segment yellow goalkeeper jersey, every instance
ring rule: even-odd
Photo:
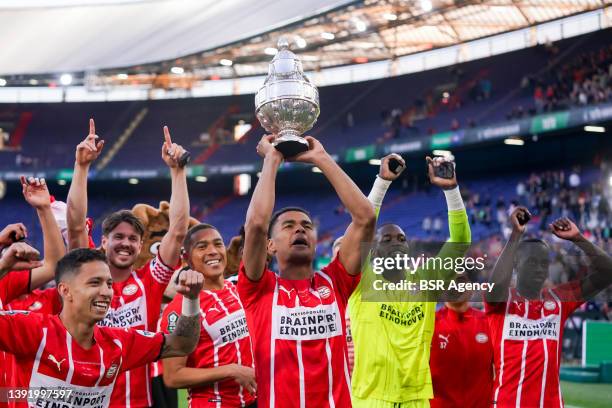
[[[371,285],[373,279],[380,279],[379,275],[375,275],[368,261],[363,272],[361,281],[349,300],[349,310],[355,354],[352,382],[352,394],[361,399],[374,399],[392,402],[404,402],[413,400],[434,398],[429,365],[430,347],[434,329],[436,301],[414,301],[414,296],[398,291],[372,294]],[[472,241],[466,210],[455,210],[448,213],[449,218],[450,242],[467,244]],[[436,257],[461,256],[456,253],[456,248],[448,248],[446,243]],[[418,271],[415,275],[406,274],[406,280],[424,278]],[[468,248],[465,244],[463,251]],[[363,300],[369,298],[375,300]]]

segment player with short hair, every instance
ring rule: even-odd
[[[179,159],[186,150],[172,142],[168,128],[164,127],[164,140],[161,156],[170,170],[172,189],[169,213],[169,228],[162,240],[155,258],[138,270],[133,268],[142,247],[142,240],[144,229],[138,218],[130,211],[124,210],[113,213],[104,220],[102,242],[101,246],[106,254],[113,279],[114,295],[106,316],[98,325],[111,327],[134,328],[151,331],[156,330],[160,314],[163,295],[174,271],[180,265],[180,248],[188,228],[189,218],[189,202],[185,169],[179,166]],[[77,147],[74,174],[68,195],[67,206],[68,234],[70,247],[88,247],[88,241],[85,218],[87,211],[87,176],[90,165],[100,154],[104,144],[95,133],[95,124],[91,118],[89,134]],[[152,405],[150,370],[143,366],[122,375],[118,380],[113,394],[112,405],[116,407],[128,406],[132,408],[148,407]]]
[[[433,398],[429,359],[435,319],[436,295],[419,297],[403,291],[381,292],[373,291],[373,280],[382,278],[393,283],[405,279],[412,279],[409,271],[393,269],[384,271],[381,275],[375,275],[369,261],[364,268],[362,279],[349,301],[349,309],[353,339],[355,347],[355,364],[352,381],[352,401],[354,407],[382,408],[402,406],[414,408],[429,407],[429,399]],[[462,257],[472,239],[466,211],[460,194],[453,163],[449,160],[441,158],[432,159],[427,157],[429,182],[443,189],[448,207],[450,238],[437,257]],[[401,227],[395,224],[385,224],[378,228],[371,254],[371,259],[392,257],[410,253],[406,235]],[[369,197],[378,214],[385,194],[391,183],[389,165],[381,165],[381,172],[377,178]],[[423,279],[449,279],[451,274],[456,276],[453,271],[418,270],[414,276],[419,276]],[[441,177],[438,166],[453,166],[452,177]]]
[[[191,270],[200,273],[203,277],[203,287],[199,294],[201,311],[200,338],[195,351],[188,356],[172,358],[164,360],[164,382],[168,387],[188,389],[190,407],[251,407],[255,404],[256,387],[252,348],[244,310],[235,285],[223,277],[227,262],[227,252],[221,235],[214,226],[207,224],[199,224],[189,230],[185,239],[183,249],[183,258]],[[178,295],[168,305],[163,314],[161,328],[164,333],[172,333],[175,329],[182,306],[182,296]]]
[[[347,351],[344,315],[348,298],[359,281],[362,264],[360,246],[361,242],[370,242],[373,236],[375,219],[373,208],[359,189],[324,149],[320,142],[309,136],[305,137],[309,144],[309,150],[290,160],[316,165],[331,183],[341,201],[351,215],[352,220],[344,236],[342,249],[334,260],[319,272],[312,271],[317,234],[309,214],[303,209],[296,207],[282,209],[274,214],[276,172],[284,159],[272,144],[274,136],[263,136],[257,147],[257,153],[264,158],[261,175],[253,193],[246,217],[243,259],[238,278],[238,291],[245,308],[254,349],[259,407],[350,407],[350,376],[347,363]],[[279,276],[266,268],[268,253],[272,253],[278,262]]]
[[[0,349],[13,354],[16,360],[10,388],[23,387],[39,394],[28,401],[11,401],[12,406],[93,406],[108,407],[115,382],[120,373],[162,358],[186,355],[194,349],[199,335],[199,300],[197,295],[202,286],[202,277],[197,273],[190,271],[182,275],[178,290],[184,297],[185,306],[173,334],[168,335],[138,330],[109,328],[96,325],[106,316],[113,296],[112,279],[104,253],[90,249],[76,249],[68,253],[58,262],[55,281],[64,307],[59,315],[47,315],[22,311],[0,312]],[[62,397],[58,390],[66,390]]]
[[[495,380],[492,403],[496,407],[544,407],[563,406],[559,377],[563,331],[565,323],[574,310],[587,300],[612,284],[612,257],[585,238],[575,224],[567,218],[559,218],[549,225],[552,232],[558,238],[572,242],[583,251],[590,261],[593,271],[581,280],[572,281],[549,288],[542,288],[548,276],[550,248],[545,241],[538,239],[520,240],[527,228],[523,220],[531,218],[526,207],[517,207],[510,216],[512,232],[492,272],[490,281],[495,283],[493,290],[485,294],[485,308],[489,323],[493,345],[495,369]],[[510,287],[513,269],[517,272],[516,288]]]

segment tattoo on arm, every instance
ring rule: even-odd
[[[199,339],[200,325],[200,314],[193,316],[185,316],[181,315],[174,330],[171,335],[166,335],[166,340],[162,349],[161,358],[176,357],[184,356],[190,353],[195,347]]]

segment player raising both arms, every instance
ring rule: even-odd
[[[215,227],[207,224],[199,224],[189,230],[185,239],[183,256],[190,268],[203,276],[203,289],[199,294],[202,317],[200,339],[195,351],[188,356],[168,359],[164,360],[164,381],[168,387],[189,389],[189,405],[194,408],[214,406],[220,408],[251,407],[255,400],[256,386],[251,343],[244,310],[234,284],[224,279],[224,273],[227,262],[227,253],[222,237]],[[182,308],[182,295],[177,295],[165,310],[161,324],[162,332],[171,333],[176,329],[177,320]]]
[[[592,272],[583,279],[566,283],[550,288],[542,288],[548,276],[550,250],[546,242],[538,239],[521,240],[530,213],[523,207],[517,207],[511,215],[512,233],[492,272],[491,281],[495,283],[493,291],[485,294],[486,310],[492,337],[496,378],[492,400],[494,407],[563,407],[559,377],[563,328],[568,317],[585,301],[612,284],[612,258],[602,250],[587,240],[568,218],[557,219],[550,226],[553,234],[562,239],[573,242],[590,260]],[[510,288],[513,269],[517,272],[517,288]]]
[[[168,128],[164,127],[165,142],[162,147],[161,157],[170,169],[172,188],[169,213],[169,229],[160,244],[156,258],[138,270],[133,268],[142,246],[143,225],[130,211],[124,210],[113,213],[103,221],[102,247],[106,254],[113,279],[113,287],[114,295],[106,316],[98,325],[114,327],[129,327],[151,331],[155,331],[160,314],[163,294],[180,259],[180,249],[188,227],[189,217],[189,205],[185,169],[179,166],[178,161],[185,150],[172,142]],[[68,233],[70,246],[87,247],[89,242],[86,229],[87,197],[87,178],[89,167],[101,152],[103,144],[95,133],[95,123],[90,119],[90,131],[86,139],[77,146],[74,174],[69,192],[67,206]],[[121,407],[128,406],[132,408],[147,407],[152,405],[149,371],[147,367],[140,367],[136,370],[127,372],[118,379],[113,394],[112,407]]]
[[[198,294],[202,286],[202,276],[190,270],[181,275],[178,291],[183,295],[183,311],[172,334],[152,333],[140,330],[101,327],[96,324],[106,316],[113,297],[113,283],[105,255],[100,251],[89,249],[77,249],[70,252],[58,262],[55,279],[63,304],[62,312],[58,315],[47,315],[22,311],[10,312],[0,312],[0,349],[11,353],[17,358],[10,388],[28,388],[35,397],[27,401],[11,400],[11,406],[35,406],[108,407],[115,382],[120,373],[146,364],[161,358],[184,356],[195,348],[199,335],[199,301]]]
[[[253,193],[246,217],[243,262],[239,271],[238,290],[245,308],[254,348],[259,407],[350,407],[350,379],[346,357],[347,351],[344,316],[348,298],[359,281],[361,269],[361,243],[372,241],[375,218],[374,210],[360,190],[335,162],[316,139],[306,136],[310,149],[292,159],[317,166],[328,179],[351,216],[352,221],[345,233],[339,255],[320,272],[313,270],[317,234],[309,214],[303,209],[295,207],[284,208],[274,213],[276,174],[284,157],[272,146],[273,136],[263,136],[256,150],[264,158],[261,176]],[[275,256],[279,269],[279,276],[266,268],[268,251]]]
[[[371,263],[367,263],[361,281],[349,301],[351,328],[355,349],[355,362],[352,385],[353,407],[381,408],[403,406],[414,408],[429,407],[429,401],[433,396],[429,362],[431,342],[434,328],[436,300],[435,296],[415,298],[413,294],[403,291],[374,291],[373,281],[382,278],[391,282],[398,282],[404,279],[448,279],[455,275],[453,271],[418,271],[413,275],[407,270],[386,270],[380,275],[374,275]],[[430,182],[443,189],[448,207],[450,238],[437,256],[442,258],[462,256],[471,240],[471,235],[467,214],[458,187],[453,163],[440,158],[427,159]],[[390,258],[398,254],[409,254],[409,246],[404,232],[400,226],[393,224],[385,224],[378,229],[372,250],[372,258]],[[369,197],[375,207],[379,209],[387,189],[391,183],[391,178],[387,163],[383,161],[380,174],[377,178]],[[439,166],[452,166],[453,172],[441,177]]]

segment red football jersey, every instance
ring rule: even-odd
[[[360,276],[350,276],[337,257],[329,265],[314,274],[312,278],[303,280],[290,280],[281,278],[269,270],[265,271],[261,279],[256,282],[249,280],[241,263],[238,282],[238,291],[244,305],[253,344],[256,367],[258,407],[303,407],[308,408],[351,407],[350,386],[346,337],[345,314],[348,299],[360,280]]]
[[[485,408],[491,406],[491,394],[493,383],[493,353],[486,314],[472,307],[462,314],[443,306],[436,314],[435,327],[432,342],[430,360],[434,397],[429,403],[432,408],[460,407],[465,408]]]
[[[16,360],[11,379],[11,387],[25,387],[31,390],[50,391],[46,394],[40,393],[37,399],[29,401],[30,406],[48,407],[55,406],[88,407],[108,407],[115,382],[120,372],[144,365],[159,358],[164,340],[164,334],[135,330],[94,327],[94,344],[88,351],[74,341],[57,315],[46,315],[21,311],[0,312],[0,349],[13,354]],[[25,407],[29,404],[12,400],[10,406]],[[62,395],[52,393],[61,389],[70,391]],[[12,333],[20,333],[17,338]]]
[[[195,351],[189,355],[186,366],[196,368],[209,368],[232,364],[239,364],[243,366],[253,366],[252,348],[245,313],[234,284],[226,280],[222,290],[203,290],[200,294],[201,322],[201,329],[199,342]],[[250,394],[233,379],[228,379],[210,385],[189,389],[189,401],[191,407],[213,407],[217,408],[236,407],[244,407],[254,402],[256,398]],[[162,331],[166,333],[172,332],[182,311],[183,296],[179,293],[167,307],[164,312],[161,324]]]
[[[559,377],[563,331],[566,320],[572,312],[582,304],[580,282],[572,282],[549,289],[542,289],[539,300],[528,300],[520,296],[515,289],[510,289],[508,301],[499,303],[486,303],[486,310],[493,345],[494,359],[496,377],[493,395],[493,407],[563,407]]]
[[[35,290],[27,294],[21,296],[8,304],[7,310],[22,310],[45,314],[60,314],[62,307],[61,298],[55,287],[41,290]]]
[[[132,272],[129,278],[122,282],[113,282],[114,295],[107,316],[98,325],[103,327],[134,328],[149,331],[155,331],[160,314],[163,294],[172,276],[174,269],[164,264],[159,255],[141,268]],[[112,402],[112,407],[129,407],[133,408],[148,407],[152,405],[152,397],[150,387],[150,366],[141,366],[119,376],[113,391]]]
[[[0,311],[5,310],[7,305],[19,297],[29,292],[31,279],[31,271],[12,271],[5,275],[0,281]],[[10,357],[5,354],[5,352],[0,350],[0,387],[4,387],[8,384],[8,380],[7,376],[9,375]],[[7,405],[0,401],[0,408]]]

